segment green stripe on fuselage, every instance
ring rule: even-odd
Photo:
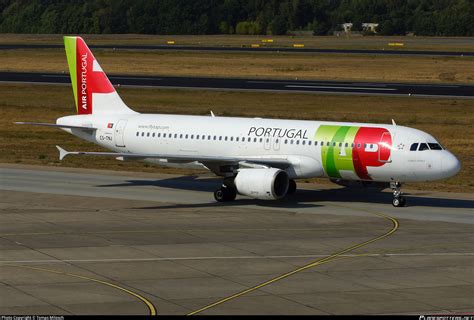
[[[69,69],[73,91],[75,104],[76,106],[76,112],[78,111],[77,88],[77,84],[76,61],[76,44],[77,38],[75,37],[64,37],[64,41],[67,59],[69,67]]]
[[[341,177],[340,170],[350,171],[354,172],[354,168],[352,154],[352,144],[359,127],[351,126],[343,126],[322,125],[318,129],[315,135],[315,140],[319,142],[323,141],[324,145],[321,148],[321,158],[323,167],[326,173],[330,177],[339,178]],[[327,142],[331,142],[328,147]],[[345,143],[347,143],[348,147],[345,147]]]

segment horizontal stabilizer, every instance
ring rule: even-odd
[[[63,125],[59,124],[41,123],[33,122],[15,122],[15,124],[24,125],[44,126],[49,127],[65,128],[74,129],[93,130],[97,130],[97,128],[84,126],[83,126]]]

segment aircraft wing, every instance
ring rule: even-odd
[[[131,159],[142,160],[147,158],[164,159],[174,162],[194,162],[196,161],[204,164],[207,163],[229,163],[227,164],[237,163],[247,167],[259,167],[266,166],[270,167],[287,168],[290,164],[289,160],[282,158],[273,158],[251,157],[236,157],[214,156],[192,155],[155,154],[139,153],[129,153],[107,152],[89,152],[75,151],[69,152],[59,146],[55,146],[59,151],[59,159],[62,160],[69,155],[103,156],[108,156],[112,157],[133,160]]]

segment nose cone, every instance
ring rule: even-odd
[[[443,174],[444,174],[446,178],[454,176],[459,172],[461,168],[461,164],[459,160],[451,153],[450,152],[446,152],[443,157],[442,160],[442,166]]]

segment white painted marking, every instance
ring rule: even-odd
[[[398,89],[388,88],[382,88],[362,87],[353,87],[333,86],[315,86],[295,85],[287,85],[284,87],[295,88],[306,88],[325,89],[334,89],[353,90],[371,90],[390,91],[395,91]]]
[[[114,76],[110,76],[110,78],[115,79],[122,79],[135,80],[139,79],[140,80],[162,80],[162,78],[158,78],[144,77],[126,77]]]
[[[283,255],[261,256],[230,256],[190,257],[170,257],[127,259],[128,258],[108,259],[67,259],[63,260],[59,259],[55,260],[16,260],[0,261],[0,263],[56,263],[87,262],[91,263],[102,262],[142,262],[165,261],[194,260],[220,260],[243,259],[271,259],[294,258],[320,258],[329,256],[331,254],[323,254],[319,255]],[[388,253],[384,254],[352,254],[340,255],[340,257],[402,257],[407,256],[411,257],[416,256],[474,256],[474,253],[398,253],[400,254],[392,253],[393,254]]]
[[[347,85],[352,85],[356,87],[364,86],[369,87],[385,87],[388,85],[384,84],[360,83],[342,83],[338,84],[336,83],[314,82],[307,82],[303,83],[299,82],[294,82],[272,81],[247,81],[247,83],[263,83],[272,84],[293,85],[301,85],[308,86],[306,85],[315,86],[326,86]]]

